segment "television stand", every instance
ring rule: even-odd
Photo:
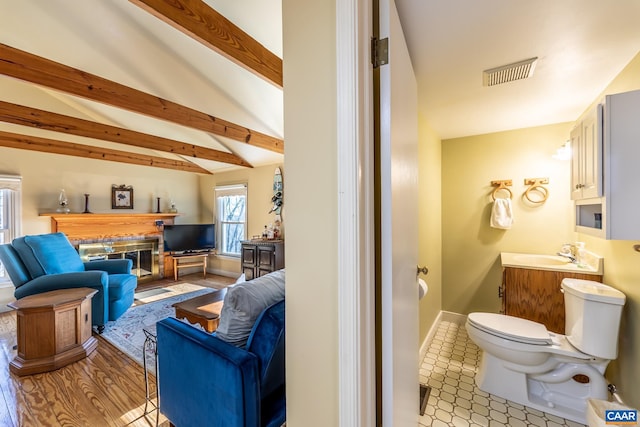
[[[174,280],[177,281],[179,274],[179,269],[189,267],[203,267],[203,278],[206,278],[207,267],[207,263],[209,252],[192,252],[194,253],[172,254],[174,271]]]

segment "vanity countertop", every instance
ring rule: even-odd
[[[580,265],[573,263],[567,258],[558,255],[538,254],[515,253],[501,252],[501,263],[503,267],[508,267],[566,272],[597,275],[603,275],[603,258],[589,251],[585,251],[584,264]]]

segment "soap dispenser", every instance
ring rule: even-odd
[[[575,243],[576,253],[576,262],[578,267],[585,267],[585,243],[583,242],[577,242]]]

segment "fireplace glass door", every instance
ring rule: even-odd
[[[153,280],[159,278],[159,272],[158,261],[159,257],[158,250],[158,240],[128,240],[78,244],[78,251],[81,257],[84,262],[97,260],[112,259],[129,259],[133,261],[132,274],[136,274],[141,282]]]

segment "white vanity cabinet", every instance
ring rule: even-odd
[[[571,200],[578,200],[598,197],[602,196],[602,136],[599,131],[602,127],[597,125],[602,122],[602,106],[600,105],[582,120],[576,124],[570,135],[572,155],[571,174]]]
[[[581,187],[582,192],[574,194],[576,184],[572,183],[572,197],[575,201],[576,211],[576,231],[614,240],[640,240],[640,222],[638,215],[640,208],[640,90],[611,95],[607,95],[594,114],[595,118],[595,134],[594,139],[598,142],[595,151],[572,154],[587,159],[601,151],[601,170],[597,178],[601,180],[602,193],[592,198],[590,186]],[[588,171],[597,166],[589,165],[590,161],[586,160],[586,165],[579,161],[572,161],[572,178],[581,174],[573,168],[583,168]],[[584,147],[584,129],[589,127],[589,118],[585,118],[581,127],[582,142],[576,145],[578,152]]]

